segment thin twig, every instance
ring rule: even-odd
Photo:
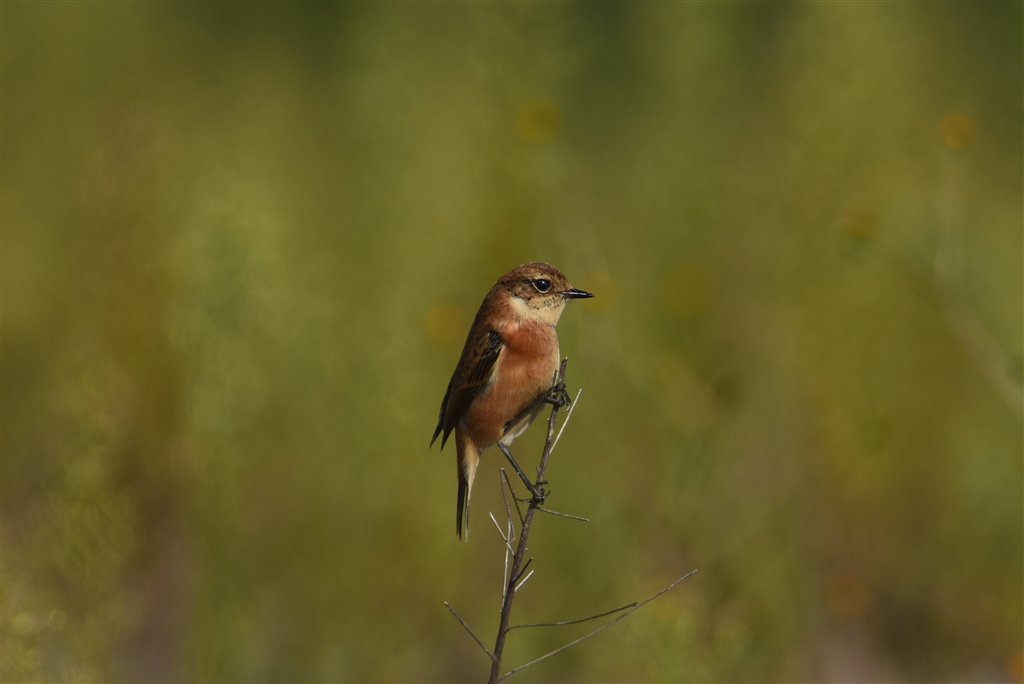
[[[499,482],[502,488],[502,499],[505,499],[505,518],[508,522],[507,526],[508,530],[503,536],[502,529],[499,525],[494,513],[488,512],[491,521],[495,523],[495,527],[498,527],[498,531],[505,543],[505,567],[502,568],[502,605],[505,605],[505,588],[508,587],[509,577],[509,553],[513,553],[512,546],[509,542],[513,532],[512,521],[512,511],[509,510],[509,503],[505,496],[505,485]]]
[[[495,525],[505,544],[506,548],[504,556],[503,582],[502,585],[502,605],[504,605],[505,594],[508,586],[508,567],[509,553],[514,552],[511,546],[509,538],[512,533],[512,522],[510,517],[508,523],[508,534],[502,532],[500,527],[493,513],[489,511],[489,516]]]
[[[503,467],[500,472],[503,479],[511,495],[521,524],[523,523],[523,515],[519,505],[519,501],[515,494],[506,472]],[[504,488],[503,490],[503,497],[504,495]]]
[[[563,513],[559,512],[549,509],[541,507],[537,507],[537,510],[541,512],[556,516],[569,518],[585,522],[591,522],[588,518]]]
[[[580,388],[577,393],[576,397],[569,405],[569,409],[558,433],[551,447],[551,452],[556,447],[568,423],[577,404],[579,397],[582,392],[582,388]]]
[[[492,661],[494,661],[494,657],[475,634],[468,625],[447,602],[444,602],[445,607],[449,610],[465,629]]]
[[[522,577],[526,570],[533,561],[533,557],[531,557],[525,564],[512,582],[514,583],[518,583],[520,577]]]
[[[542,623],[533,623],[510,626],[508,630],[533,627],[540,627],[563,626],[585,622],[617,613],[628,609],[637,607],[637,602],[633,602],[623,606],[601,613],[584,618],[566,621]]]
[[[533,576],[533,575],[535,571],[531,570],[526,576],[523,580],[516,585],[516,589],[517,591],[522,588],[522,587],[531,576]]]
[[[676,586],[693,575],[698,571],[694,569],[646,599],[638,603],[633,610],[635,610],[643,606],[667,592],[671,590]]]
[[[549,418],[548,431],[540,463],[537,469],[538,473],[538,482],[542,481],[547,464],[554,446],[553,438],[554,436],[554,429],[557,419],[558,405],[554,404]],[[564,378],[568,358],[562,360],[558,373],[555,375],[555,386],[560,386],[564,389]],[[541,501],[536,504],[539,506]]]
[[[512,524],[511,512],[504,486],[505,474],[504,468],[501,468],[500,475],[501,482],[500,484],[502,496],[506,511],[507,518],[511,531],[509,535],[510,541],[514,540],[514,528]],[[515,498],[513,493],[513,499]]]
[[[502,538],[505,543],[508,550],[512,551],[512,548],[506,535],[501,529],[493,513],[489,513],[489,515],[498,530],[498,531]]]
[[[507,527],[507,534],[502,535],[506,542],[506,548],[504,554],[504,560],[502,590],[502,600],[501,604],[503,607],[508,584],[508,575],[510,552],[514,557],[514,551],[511,546],[511,542],[514,538],[515,534],[515,529],[513,521],[511,517],[511,512],[505,490],[505,472],[503,468],[500,471],[500,487],[502,496],[506,511]],[[493,514],[491,514],[492,520],[494,519]]]
[[[507,635],[512,606],[517,587],[516,580],[521,576],[530,528],[535,512],[542,503],[544,494],[540,484],[544,479],[544,474],[554,441],[559,405],[554,403],[549,418],[545,444],[537,471],[537,484],[530,482],[517,464],[509,451],[499,441],[499,446],[513,465],[532,494],[526,513],[523,519],[518,542],[503,603],[498,631],[495,644],[489,681],[492,684],[499,680],[501,659]],[[564,391],[564,382],[567,359],[563,359],[553,379],[552,387],[556,390],[560,389]]]
[[[509,671],[499,677],[496,681],[500,681],[505,678],[532,665],[556,654],[593,636],[628,616],[633,612],[654,599],[670,590],[684,580],[696,573],[696,570],[693,570],[650,597],[639,603],[625,612],[584,636],[577,639],[542,656]]]
[[[528,538],[535,512],[539,510],[548,514],[588,522],[587,518],[542,508],[546,494],[541,487],[549,458],[563,433],[581,394],[577,392],[576,399],[570,402],[564,384],[567,359],[563,359],[554,377],[551,389],[540,400],[553,404],[548,420],[547,433],[537,473],[536,483],[529,480],[505,445],[499,442],[499,446],[522,479],[532,496],[523,500],[528,503],[527,512],[523,514],[511,483],[504,468],[500,469],[502,492],[508,524],[504,533],[494,514],[489,515],[506,545],[501,617],[493,653],[487,649],[467,624],[446,601],[445,605],[492,661],[489,683],[493,684],[536,663],[546,659],[599,633],[673,588],[697,571],[693,570],[643,601],[631,603],[602,613],[579,619],[558,622],[525,624],[509,626],[512,604],[516,593],[535,573],[534,569],[527,572],[533,558],[524,562]],[[506,637],[511,630],[528,627],[543,627],[573,625],[617,614],[617,616],[585,635],[542,656],[500,675],[501,660]],[[505,490],[506,485],[513,499],[521,525],[518,543],[513,551],[512,542],[515,538],[515,528]],[[570,407],[556,436],[557,412],[566,403]],[[513,555],[511,568],[507,565],[510,551]]]

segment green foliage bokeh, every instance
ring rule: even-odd
[[[503,548],[486,512],[501,513],[497,451],[487,453],[477,479],[470,544],[456,542],[454,449],[427,451],[442,394],[479,300],[497,277],[522,261],[550,260],[596,299],[570,305],[559,328],[570,388],[584,393],[549,469],[552,508],[591,518],[589,524],[544,517],[531,538],[536,573],[517,600],[515,622],[572,619],[645,597],[695,567],[698,574],[627,620],[517,677],[543,681],[1010,681],[1024,677],[1022,435],[1021,431],[1024,56],[1021,3],[2,3],[2,680],[7,681],[477,681],[487,672],[483,655],[442,606],[447,599],[488,643],[498,621]],[[505,655],[509,669],[579,635],[581,629],[514,631]],[[542,441],[538,427],[515,443],[522,462],[533,463]]]

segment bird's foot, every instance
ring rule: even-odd
[[[567,405],[571,406],[571,398],[564,384],[560,383],[552,387],[538,398],[539,402],[547,403],[559,408]]]
[[[546,481],[542,481],[530,486],[530,490],[532,495],[531,502],[536,502],[537,505],[542,505],[545,501],[550,492],[544,490],[541,484],[546,484]]]
[[[507,434],[512,427],[518,424],[531,413],[541,404],[547,403],[560,408],[567,405],[571,406],[571,399],[563,383],[559,383],[548,390],[539,396],[514,418],[506,423],[503,428],[502,435]]]

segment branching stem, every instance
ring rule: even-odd
[[[595,635],[676,586],[696,572],[692,571],[643,601],[630,603],[620,607],[584,618],[558,622],[509,625],[513,603],[516,593],[535,572],[527,570],[533,559],[526,560],[529,536],[535,512],[540,512],[587,522],[584,518],[542,508],[547,494],[542,487],[546,483],[544,476],[549,459],[581,394],[570,402],[564,383],[567,359],[563,359],[554,377],[551,389],[535,401],[528,410],[540,403],[549,403],[553,406],[549,417],[545,444],[537,471],[537,482],[532,482],[519,466],[506,445],[498,444],[532,495],[526,499],[517,498],[505,470],[500,470],[502,491],[508,523],[508,531],[503,531],[496,518],[490,515],[505,545],[506,561],[500,622],[493,652],[489,651],[470,628],[446,601],[446,606],[491,660],[489,683],[494,684],[509,676],[558,653]],[[502,674],[501,667],[502,656],[507,636],[511,630],[528,627],[546,627],[572,625],[618,614],[589,633],[542,656]],[[520,522],[520,533],[513,553],[512,542],[516,540],[515,527],[505,490],[507,486]],[[569,404],[569,411],[557,435],[555,431],[559,408]],[[520,501],[528,504],[525,515],[520,507]],[[507,565],[510,552],[512,556],[511,568]]]
[[[560,402],[552,402],[552,409],[548,422],[548,429],[545,445],[537,472],[537,484],[530,483],[521,470],[515,465],[517,470],[533,494],[531,498],[526,512],[522,519],[522,525],[503,602],[499,627],[492,658],[492,664],[489,682],[493,684],[499,680],[502,655],[508,631],[513,601],[519,586],[517,582],[525,569],[524,564],[528,539],[534,515],[544,500],[540,483],[544,482],[544,475],[555,440],[555,430]],[[552,389],[548,394],[554,396],[560,396],[565,393],[564,381],[567,359],[563,359],[555,376]],[[503,449],[511,462],[516,464],[510,453]]]

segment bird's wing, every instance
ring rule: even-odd
[[[474,397],[490,382],[496,362],[502,351],[504,342],[500,334],[493,329],[468,340],[462,355],[450,381],[440,408],[439,420],[432,439],[431,446],[443,430],[442,449],[450,433],[468,408]]]

